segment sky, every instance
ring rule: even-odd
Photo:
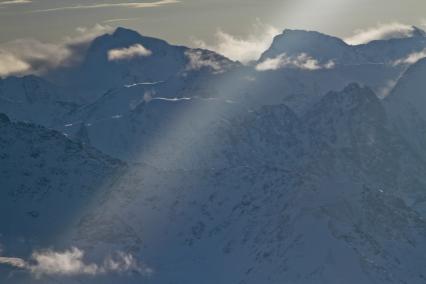
[[[55,66],[75,61],[75,51],[70,47],[90,42],[94,37],[111,31],[118,26],[134,29],[144,35],[162,38],[174,44],[211,49],[230,58],[245,63],[258,58],[271,44],[273,37],[287,28],[313,30],[340,37],[350,44],[361,44],[372,40],[401,36],[409,36],[412,31],[411,24],[426,29],[426,1],[413,0],[228,0],[60,0],[0,0],[0,76],[30,73],[40,74]]]
[[[316,30],[341,37],[348,37],[357,30],[364,29],[381,24],[395,23],[412,24],[421,26],[426,18],[426,1],[412,0],[254,0],[156,0],[142,1],[132,0],[128,1],[112,0],[0,0],[0,44],[19,38],[33,38],[43,41],[55,41],[72,34],[80,27],[92,27],[97,24],[112,26],[125,26],[136,30],[144,34],[162,38],[176,44],[192,45],[196,39],[210,44],[214,43],[217,31],[221,30],[236,37],[248,37],[258,28],[259,23],[273,27],[280,31],[286,28],[294,28]]]

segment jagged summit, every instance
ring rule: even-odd
[[[376,95],[370,88],[365,86],[361,86],[357,83],[351,83],[342,90],[338,92],[334,91],[329,92],[328,94],[324,96],[316,108],[317,110],[334,109],[334,111],[329,111],[337,114],[336,109],[348,111],[362,108],[363,109],[373,107],[377,109],[380,104],[380,99]]]

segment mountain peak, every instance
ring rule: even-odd
[[[332,36],[316,31],[307,30],[299,29],[285,29],[281,34],[276,37],[285,36],[296,36],[305,37],[316,38],[314,37],[321,38],[326,38],[341,41],[344,43],[342,40],[336,37]]]
[[[349,46],[342,39],[315,31],[299,30],[286,29],[280,34],[275,37],[270,48],[263,53],[260,59],[260,61],[270,58],[274,58],[283,54],[285,54],[290,57],[302,54],[306,54],[312,57],[322,63],[328,62],[331,60],[335,60],[347,63],[357,61],[357,56],[351,51]]]
[[[322,98],[319,109],[324,110],[328,110],[325,112],[335,112],[330,109],[342,109],[351,110],[360,108],[364,108],[368,106],[375,106],[380,105],[380,100],[370,88],[361,86],[357,83],[352,83],[348,85],[340,92],[332,91],[330,92]]]
[[[121,27],[117,27],[113,33],[112,34],[113,37],[116,38],[137,38],[142,36],[136,31],[129,29]]]
[[[422,29],[421,29],[416,26],[412,26],[412,37],[426,37],[426,32]]]

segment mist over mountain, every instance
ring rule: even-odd
[[[93,39],[81,61],[71,66],[57,66],[41,76],[7,77],[0,80],[0,282],[25,284],[30,283],[247,283],[339,284],[344,283],[425,283],[426,215],[426,100],[424,79],[426,75],[426,33],[418,28],[408,37],[379,40],[359,45],[350,45],[338,38],[312,31],[284,30],[258,60],[244,64],[233,61],[213,51],[172,45],[163,40],[144,36],[124,27]]]

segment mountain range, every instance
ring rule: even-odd
[[[120,28],[93,40],[82,62],[74,66],[54,68],[42,76],[9,77],[0,80],[0,164],[1,195],[0,240],[0,282],[11,283],[239,283],[328,283],[426,283],[425,263],[426,235],[426,105],[425,91],[426,59],[411,60],[426,49],[426,34],[417,28],[411,37],[376,41],[361,45],[352,46],[337,38],[311,31],[285,30],[257,60],[245,65],[211,51],[172,45],[162,40],[143,36],[134,31]],[[102,259],[113,252],[126,253],[124,265]],[[53,268],[46,264],[52,255],[62,260]],[[47,250],[42,260],[36,256]],[[85,251],[83,263],[79,253]],[[64,262],[67,269],[58,270]]]

